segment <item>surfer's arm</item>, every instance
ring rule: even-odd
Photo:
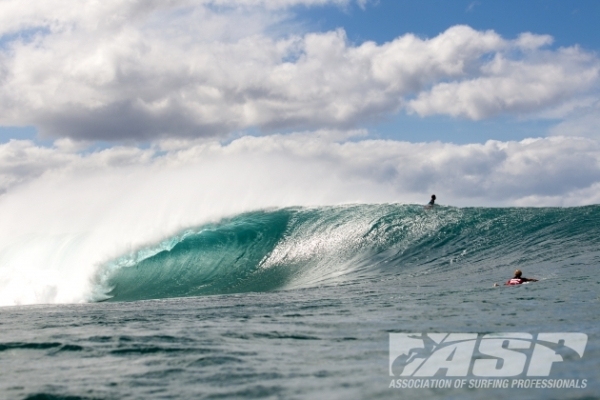
[[[537,282],[538,280],[534,278],[523,278],[521,279],[525,282]]]

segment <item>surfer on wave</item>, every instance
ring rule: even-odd
[[[522,283],[529,282],[536,282],[539,280],[532,278],[528,278],[522,277],[522,271],[518,269],[516,271],[515,269],[514,277],[508,280],[505,284],[510,286],[524,284]],[[493,286],[499,286],[496,282]]]
[[[436,195],[434,194],[431,195],[431,199],[430,202],[424,207],[427,209],[433,208],[434,204],[435,206]]]

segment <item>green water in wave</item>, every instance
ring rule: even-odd
[[[355,205],[350,206],[307,209],[297,208],[251,212],[198,228],[166,240],[162,245],[140,249],[134,263],[129,255],[113,262],[105,285],[111,288],[108,294],[112,300],[121,301],[246,292],[262,292],[335,283],[375,276],[423,278],[423,282],[445,281],[451,284],[462,282],[475,272],[488,274],[491,280],[515,268],[526,267],[533,271],[544,266],[568,263],[589,264],[597,263],[600,240],[600,206],[572,208],[508,208],[500,209],[439,207],[428,212],[415,205]]]

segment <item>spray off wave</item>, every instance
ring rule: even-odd
[[[556,208],[535,209],[509,208],[502,209],[440,207],[431,211],[412,205],[354,205],[335,207],[274,209],[245,213],[215,223],[184,231],[153,246],[145,247],[103,265],[95,277],[95,300],[127,301],[175,297],[278,290],[334,284],[361,279],[398,279],[400,284],[476,284],[505,276],[513,268],[525,268],[547,277],[550,267],[561,267],[575,263],[594,265],[600,261],[598,246],[600,242],[600,206],[562,209]]]

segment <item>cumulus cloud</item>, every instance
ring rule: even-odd
[[[224,137],[239,129],[257,127],[262,130],[331,128],[346,129],[371,119],[404,110],[424,116],[442,114],[482,120],[503,113],[520,115],[543,111],[588,93],[598,80],[599,63],[597,57],[576,47],[554,50],[548,48],[552,37],[525,33],[511,41],[492,31],[478,31],[466,26],[455,26],[430,39],[407,34],[387,43],[349,43],[343,30],[322,33],[300,32],[293,23],[292,6],[349,5],[351,0],[200,0],[75,2],[63,0],[35,0],[24,7],[20,1],[8,0],[0,3],[0,32],[3,44],[0,51],[0,125],[35,125],[44,136],[67,137],[79,140],[144,141],[168,138]],[[364,8],[365,1],[356,2]]]
[[[554,52],[530,50],[546,43],[546,40],[528,40],[525,44],[521,37],[515,42],[529,53],[525,59],[513,60],[502,54],[496,54],[493,60],[481,66],[479,78],[435,84],[431,89],[422,93],[409,103],[409,109],[423,116],[438,114],[445,114],[478,120],[504,113],[509,114],[525,114],[554,107],[568,101],[597,83],[599,68],[598,60],[594,56],[587,54],[576,48],[562,49]]]
[[[133,147],[114,147],[109,149],[87,153],[78,153],[82,148],[67,140],[63,139],[56,142],[52,148],[40,146],[29,140],[13,140],[0,145],[0,194],[7,192],[10,188],[39,179],[42,179],[44,175],[56,173],[64,174],[74,169],[81,171],[92,171],[98,168],[103,168],[133,165],[140,167],[148,163],[153,158],[154,152]]]
[[[364,131],[318,131],[313,132],[257,137],[245,136],[225,145],[213,140],[190,141],[170,139],[148,149],[124,146],[84,153],[67,143],[59,143],[51,148],[41,147],[29,141],[12,141],[0,146],[0,190],[7,194],[43,182],[52,182],[59,187],[78,179],[88,180],[101,175],[108,181],[117,180],[131,172],[143,185],[162,190],[161,185],[153,185],[156,175],[166,174],[172,177],[169,191],[176,193],[195,185],[203,186],[202,197],[208,202],[220,203],[225,198],[260,198],[247,203],[250,208],[273,206],[354,202],[421,202],[432,192],[436,192],[443,203],[457,205],[581,205],[600,199],[600,192],[582,198],[575,195],[583,191],[594,191],[600,183],[600,144],[593,139],[557,137],[510,142],[489,141],[484,144],[416,143],[370,139]],[[112,189],[101,188],[104,197]],[[114,193],[115,198],[121,195],[121,190]]]
[[[600,100],[590,98],[583,101],[569,105],[566,110],[559,109],[556,113],[562,114],[566,114],[566,118],[550,129],[549,134],[557,136],[579,136],[592,138],[600,140]]]

